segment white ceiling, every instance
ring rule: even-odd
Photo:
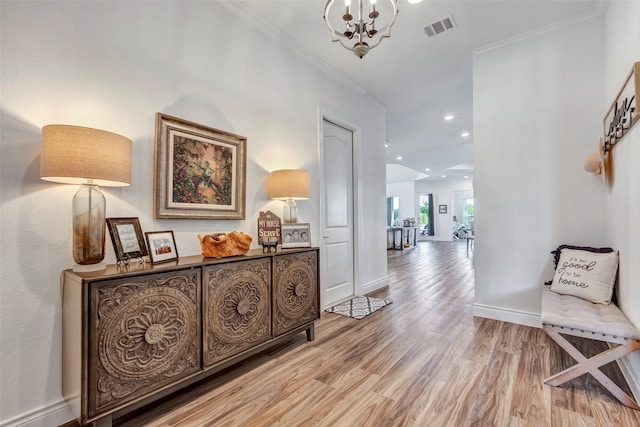
[[[370,95],[387,108],[387,163],[399,165],[388,169],[388,183],[412,176],[429,180],[467,176],[472,177],[473,149],[472,92],[472,52],[547,29],[554,28],[601,14],[606,0],[425,0],[417,4],[409,4],[407,0],[399,0],[399,14],[390,36],[361,59],[337,43],[332,43],[330,34],[323,20],[325,0],[237,0],[228,5],[306,58],[357,90]],[[452,14],[458,27],[429,39],[424,32],[424,26]],[[442,119],[450,113],[455,119],[446,122]],[[465,138],[460,135],[465,131],[471,134]],[[339,6],[343,0],[336,0]]]

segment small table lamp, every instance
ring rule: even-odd
[[[278,170],[271,172],[269,180],[269,193],[271,198],[285,201],[283,216],[283,222],[288,223],[297,223],[297,208],[295,200],[304,200],[309,199],[310,175],[308,171],[288,169],[289,170]]]
[[[101,130],[83,127],[64,125],[48,125],[42,128],[42,147],[40,169],[40,176],[43,180],[60,183],[81,185],[73,199],[73,256],[76,263],[74,271],[90,271],[103,269],[105,237],[105,215],[106,205],[105,198],[98,186],[129,186],[131,179],[131,140],[119,135]]]

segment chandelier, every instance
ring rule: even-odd
[[[339,13],[331,10],[336,0],[328,0],[325,6],[323,18],[332,35],[332,41],[337,42],[360,58],[364,57],[370,49],[375,47],[385,38],[390,37],[390,30],[396,19],[398,11],[398,0],[381,0],[384,4],[382,13],[376,6],[376,0],[367,0],[370,7],[365,10],[365,0],[355,0],[356,8],[352,15],[351,0],[344,0],[344,12],[340,20]],[[384,15],[386,25],[380,26],[377,19]],[[344,25],[344,31],[335,30],[334,26]]]

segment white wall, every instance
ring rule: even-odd
[[[400,225],[402,225],[402,221],[406,218],[412,217],[416,217],[416,208],[415,183],[414,181],[408,182],[386,183],[386,191],[387,197],[399,196],[399,215]]]
[[[610,246],[620,251],[620,270],[618,288],[618,305],[635,326],[640,328],[640,263],[640,241],[633,237],[640,234],[640,124],[636,126],[613,151],[614,174],[612,186],[606,186],[598,179],[583,171],[582,164],[586,154],[595,150],[603,131],[602,120],[635,61],[640,60],[640,1],[611,1],[603,19],[596,19],[492,50],[477,53],[474,58],[474,148],[476,220],[476,246],[475,255],[476,299],[473,310],[476,315],[534,325],[539,322],[539,295],[542,282],[551,278],[551,259],[548,252],[561,243],[597,246]],[[636,394],[640,396],[640,355],[634,354],[622,363],[625,374]],[[498,234],[505,229],[511,232]]]
[[[300,219],[313,225],[313,244],[318,244],[319,209],[318,164],[318,108],[327,108],[361,129],[362,135],[358,159],[359,225],[361,230],[382,230],[378,233],[359,233],[358,288],[386,279],[384,173],[385,110],[370,98],[355,94],[252,27],[216,2],[2,2],[1,25],[2,76],[0,261],[2,270],[0,292],[0,425],[22,424],[52,426],[71,419],[61,398],[61,335],[59,273],[71,265],[71,199],[77,188],[44,182],[39,179],[40,130],[43,125],[57,123],[94,127],[122,134],[133,140],[132,186],[119,189],[106,188],[107,217],[139,216],[143,231],[174,229],[180,255],[199,254],[197,234],[241,230],[256,237],[256,220],[259,210],[281,211],[282,204],[268,200],[263,185],[270,170],[289,167],[308,169],[312,178],[311,199],[298,203]],[[154,113],[161,112],[248,137],[246,221],[154,220],[152,213],[154,143]],[[115,261],[108,237],[108,262]]]
[[[640,311],[638,304],[640,297],[640,241],[636,236],[640,236],[640,123],[636,123],[635,127],[618,143],[613,151],[614,176],[612,185],[607,187],[606,196],[606,234],[611,246],[620,250],[620,263],[618,293],[618,301],[621,309],[636,327],[640,328]],[[640,1],[614,1],[609,4],[605,20],[604,33],[604,101],[601,107],[602,117],[610,107],[627,76],[633,62],[640,61]],[[629,356],[626,375],[632,377],[636,395],[640,397],[640,354],[637,352]]]
[[[585,156],[597,148],[602,126],[603,45],[602,36],[602,18],[589,21],[474,54],[474,115],[475,257],[476,296],[474,314],[531,325],[539,325],[540,297],[543,282],[551,279],[552,265],[550,251],[564,243],[597,246],[607,245],[603,185],[582,169]]]

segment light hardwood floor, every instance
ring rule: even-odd
[[[390,287],[372,296],[393,298],[392,304],[360,321],[324,312],[317,324],[315,342],[306,342],[304,332],[288,343],[251,359],[211,380],[197,384],[188,390],[115,421],[114,426],[331,426],[342,427],[369,426],[640,426],[640,412],[622,406],[588,374],[558,388],[543,385],[543,379],[573,364],[571,359],[539,329],[472,317],[474,278],[471,257],[467,255],[465,242],[421,242],[412,251],[388,251]],[[615,365],[611,364],[604,369],[622,386],[627,388]],[[601,347],[584,340],[572,340],[583,350],[599,351]]]

